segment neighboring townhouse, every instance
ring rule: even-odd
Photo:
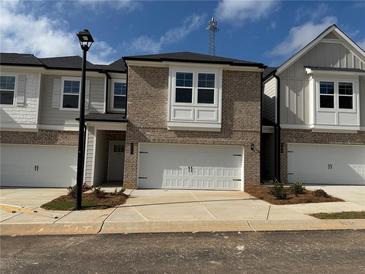
[[[229,190],[243,190],[245,184],[260,184],[261,77],[264,65],[259,63],[188,52],[177,52],[164,54],[124,57],[128,70],[128,91],[126,144],[124,170],[124,185],[129,188],[163,188]]]
[[[81,64],[82,60],[79,56],[48,58],[38,58],[30,54],[0,53],[0,130],[1,186],[52,187],[61,187],[76,184],[76,175],[78,134],[79,98],[81,75]],[[119,145],[124,135],[120,121],[125,119],[126,91],[126,70],[123,60],[119,60],[109,65],[95,65],[87,62],[86,99],[86,116],[88,132],[87,136],[91,142],[101,120],[111,139],[117,140],[114,144]],[[94,151],[88,147],[85,165],[85,178],[90,181],[91,165],[90,158],[95,157]],[[105,174],[120,174],[116,180],[122,181],[122,176],[120,170],[123,165],[122,160],[118,165],[105,167]],[[123,153],[120,144],[116,153],[111,149],[110,157],[120,157]]]
[[[277,68],[267,68],[264,74],[263,118],[263,169],[264,179],[280,178],[284,183],[298,181],[314,184],[365,184],[365,52],[335,25],[332,25],[306,46]]]

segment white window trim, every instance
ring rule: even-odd
[[[114,96],[126,97],[126,95],[115,95],[114,92],[114,84],[117,83],[122,83],[126,84],[126,80],[124,79],[113,79],[111,82],[111,97],[110,101],[111,103],[110,107],[111,111],[117,112],[121,112],[125,111],[125,108],[114,108]]]
[[[18,80],[17,82],[18,75],[13,73],[1,73],[0,76],[16,77],[15,78],[14,90],[13,97],[13,104],[0,104],[0,106],[5,107],[14,107],[16,106],[17,90],[17,84]]]
[[[79,77],[62,77],[61,80],[62,84],[61,85],[61,93],[60,106],[60,110],[71,111],[78,111],[80,110],[81,94],[81,78]],[[78,81],[80,82],[79,91],[78,98],[79,96],[78,107],[76,108],[65,108],[63,107],[64,91],[64,82],[66,81]],[[76,96],[75,94],[74,96]]]
[[[350,113],[356,113],[359,108],[358,106],[359,98],[358,94],[359,82],[358,77],[357,79],[344,77],[345,78],[320,77],[322,78],[315,78],[316,84],[315,83],[316,90],[315,94],[316,98],[316,110],[320,112],[329,112]],[[320,105],[320,82],[333,82],[334,84],[334,108],[321,108]],[[339,95],[339,85],[340,81],[342,83],[351,83],[352,85],[353,90],[352,99],[352,109],[347,109],[339,108],[339,96],[345,96],[343,95]]]

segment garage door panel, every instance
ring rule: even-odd
[[[138,186],[141,188],[161,188],[184,189],[210,189],[233,190],[241,190],[242,186],[241,176],[242,172],[242,154],[243,148],[236,146],[220,146],[198,145],[156,144],[140,144],[139,165],[139,175]]]
[[[1,145],[1,186],[26,187],[67,187],[76,183],[76,174],[77,148],[73,147],[59,146],[22,145]]]
[[[328,145],[306,144],[288,144],[288,182],[302,181],[306,183],[317,184],[337,184],[341,185],[346,184],[365,185],[365,146],[357,145]]]

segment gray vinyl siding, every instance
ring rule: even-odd
[[[277,79],[275,78],[271,78],[270,80],[264,83],[263,107],[263,117],[268,120],[272,122],[276,122],[276,109],[277,89]]]
[[[309,123],[309,101],[308,97],[309,85],[309,78],[305,71],[305,66],[331,67],[342,68],[354,68],[365,69],[365,63],[362,61],[343,45],[335,43],[320,43],[285,70],[279,74],[280,80],[280,97],[281,95],[280,118],[282,124],[291,124],[304,125]],[[365,103],[364,98],[365,96],[364,81],[363,77],[360,84],[360,99],[361,101],[360,110],[365,110]],[[364,111],[361,111],[361,125],[365,126]]]
[[[94,184],[93,183],[93,167],[94,153],[95,141],[96,139],[94,127],[88,127],[87,130],[86,150],[85,161],[85,171],[84,182],[88,183],[90,185]]]
[[[59,108],[52,106],[53,88],[53,84],[55,79],[62,79],[62,76],[54,75],[42,75],[41,88],[40,105],[39,116],[39,124],[44,125],[74,126],[78,124],[75,119],[79,116],[79,110],[63,110]],[[104,84],[104,78],[87,78],[90,82],[89,100],[85,101],[90,103],[86,107],[86,112],[95,112],[104,113],[104,95],[105,91]]]
[[[14,101],[14,105],[0,105],[0,127],[5,128],[9,127],[14,128],[23,126],[36,126],[37,122],[38,112],[39,96],[40,74],[36,73],[29,72],[16,70],[7,70],[1,67],[0,71],[0,75],[13,75],[17,78],[15,80]],[[20,86],[19,81],[21,78],[26,83],[22,83],[22,87]],[[18,89],[22,89],[21,93]]]

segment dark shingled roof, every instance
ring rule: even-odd
[[[39,59],[47,68],[56,69],[61,69],[80,70],[81,68],[82,62],[82,58],[79,56],[66,56],[62,57],[43,58],[39,58]],[[86,68],[89,70],[97,70],[97,67],[88,61],[86,64]]]
[[[275,72],[277,68],[275,67],[269,67],[265,68],[265,69],[263,73],[263,79],[265,79],[275,73]]]
[[[204,54],[189,52],[174,52],[172,53],[167,53],[148,55],[131,56],[123,57],[124,60],[129,61],[127,60],[146,61],[156,61],[161,62],[165,61],[176,62],[185,62],[198,63],[221,64],[225,64],[235,66],[251,66],[263,68],[266,67],[261,63],[223,57]]]
[[[365,70],[354,68],[345,68],[331,67],[327,67],[309,66],[305,66],[303,67],[308,68],[314,70],[331,71],[351,72],[356,72],[365,73]]]
[[[42,67],[48,69],[73,70],[81,70],[82,60],[81,56],[68,56],[58,57],[42,58],[38,58],[32,54],[8,53],[0,53],[0,65],[25,66],[33,66]],[[97,65],[87,61],[86,67],[88,71],[101,71],[121,73],[126,73],[126,66],[124,61],[122,58],[108,65]]]
[[[14,65],[33,66],[43,66],[43,65],[38,59],[38,58],[31,54],[10,53],[9,53],[0,53],[0,64],[5,65]]]
[[[88,121],[99,121],[118,122],[127,122],[127,120],[125,117],[124,113],[90,113],[85,115],[85,120]],[[78,120],[79,118],[75,119]]]

